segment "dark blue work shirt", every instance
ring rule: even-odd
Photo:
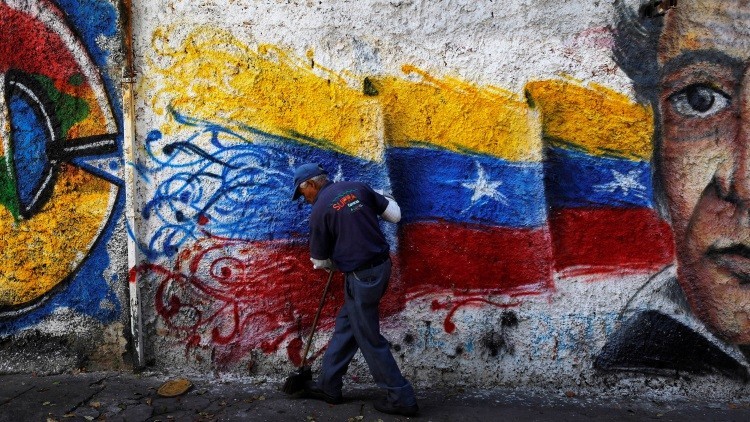
[[[388,205],[388,200],[364,183],[349,181],[330,182],[323,186],[319,192],[313,206],[310,218],[310,252],[312,258],[323,260],[330,258],[340,271],[348,272],[389,254],[389,246],[379,225],[378,216],[384,212]]]

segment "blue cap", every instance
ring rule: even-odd
[[[301,194],[298,189],[300,184],[305,181],[322,174],[329,174],[323,168],[320,164],[307,163],[299,166],[295,169],[294,180],[294,189],[293,200],[296,200]]]

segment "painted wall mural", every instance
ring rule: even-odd
[[[654,156],[657,197],[671,221],[676,245],[676,265],[657,274],[632,298],[623,314],[624,323],[606,344],[596,361],[597,367],[608,369],[643,370],[658,372],[688,371],[702,373],[716,371],[737,379],[747,380],[750,337],[750,298],[747,288],[748,253],[747,151],[745,94],[748,56],[747,29],[738,22],[747,23],[750,11],[747,2],[735,1],[721,2],[695,1],[682,3],[662,20],[646,21],[625,8],[620,10],[617,57],[623,68],[633,79],[641,97],[649,101],[657,112]]]
[[[0,335],[12,334],[37,322],[57,309],[67,308],[104,322],[119,319],[121,305],[116,293],[117,280],[105,279],[110,260],[106,243],[111,239],[114,221],[121,211],[122,202],[117,171],[121,164],[118,154],[120,116],[115,107],[112,82],[102,75],[111,52],[102,47],[101,41],[117,36],[117,14],[113,4],[96,1],[9,1],[0,2],[0,150],[0,247],[3,251],[0,260]]]
[[[323,163],[336,180],[364,180],[378,189],[392,191],[402,208],[403,219],[396,232],[388,227],[396,269],[384,316],[399,314],[409,305],[424,300],[433,311],[443,315],[443,332],[454,333],[456,313],[465,308],[513,309],[524,302],[524,297],[554,293],[556,276],[588,276],[592,282],[617,275],[655,271],[669,264],[673,257],[671,230],[654,209],[650,162],[653,119],[650,109],[608,88],[566,79],[530,81],[522,93],[468,83],[454,78],[438,78],[407,64],[401,75],[358,79],[326,68],[316,62],[312,53],[301,59],[273,46],[250,47],[226,31],[197,26],[180,43],[170,44],[175,28],[160,27],[152,40],[157,59],[151,64],[158,77],[151,106],[165,118],[163,126],[149,132],[145,142],[147,156],[139,170],[144,182],[155,187],[141,210],[148,234],[140,243],[150,262],[134,269],[134,277],[156,287],[155,309],[161,324],[188,348],[210,348],[216,366],[230,366],[257,348],[269,353],[285,347],[289,359],[299,364],[302,341],[316,306],[323,275],[311,272],[307,258],[307,214],[301,204],[291,203],[289,181],[295,165],[310,161]],[[330,328],[341,298],[333,294],[324,313],[323,328]]]
[[[555,3],[499,2],[466,8],[453,2],[366,2],[372,10],[335,1],[317,9],[297,3],[153,1],[134,4],[138,113],[136,160],[137,225],[124,228],[120,105],[113,75],[119,74],[121,20],[115,0],[0,0],[0,315],[0,343],[34,329],[66,312],[101,325],[123,319],[126,228],[143,258],[128,274],[144,293],[147,352],[166,362],[195,363],[195,368],[237,372],[256,361],[267,364],[260,373],[299,363],[325,277],[308,263],[308,207],[291,201],[292,170],[302,162],[320,162],[335,180],[360,180],[395,195],[404,216],[398,225],[384,224],[395,266],[391,285],[381,310],[398,356],[415,380],[474,380],[483,385],[570,379],[612,384],[636,375],[714,374],[731,383],[750,379],[750,298],[747,294],[749,238],[745,82],[747,71],[749,5],[741,0],[683,2],[662,16],[646,16],[639,0]],[[331,330],[341,299],[341,278],[337,276],[322,316],[321,331]],[[330,27],[340,14],[350,17],[351,27]]]

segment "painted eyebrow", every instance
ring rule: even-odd
[[[660,73],[660,79],[664,80],[664,77],[680,69],[693,64],[702,63],[708,63],[715,64],[732,69],[735,77],[741,77],[745,65],[742,60],[718,50],[708,49],[704,50],[689,50],[682,53],[666,62],[662,67]]]

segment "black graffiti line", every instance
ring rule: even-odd
[[[116,134],[107,134],[105,135],[99,135],[70,139],[65,142],[52,145],[47,149],[47,153],[51,161],[58,161],[67,162],[77,158],[99,155],[109,154],[117,151]]]
[[[143,208],[142,215],[150,215],[152,209],[154,209],[163,202],[172,198],[176,198],[178,194],[184,190],[184,188],[182,188],[177,191],[171,194],[167,192],[163,192],[163,194],[149,201]],[[221,180],[223,178],[219,175],[214,173],[207,172],[203,173],[197,173],[191,174],[188,178],[183,180],[186,185],[197,179],[206,176],[204,177],[212,178],[217,180]],[[167,187],[163,187],[163,191]],[[179,179],[171,179],[174,180],[181,180]]]
[[[225,162],[213,156],[202,149],[194,145],[190,144],[186,142],[175,142],[164,147],[163,151],[168,154],[171,155],[174,149],[181,149],[190,152],[192,152],[209,161],[228,167],[232,169],[239,169],[239,167]]]
[[[207,203],[204,207],[198,214],[198,216],[205,215],[206,211],[212,207],[216,202],[227,194],[239,188],[246,187],[251,187],[256,185],[253,183],[240,183],[240,184],[229,186],[231,187],[219,189]]]

